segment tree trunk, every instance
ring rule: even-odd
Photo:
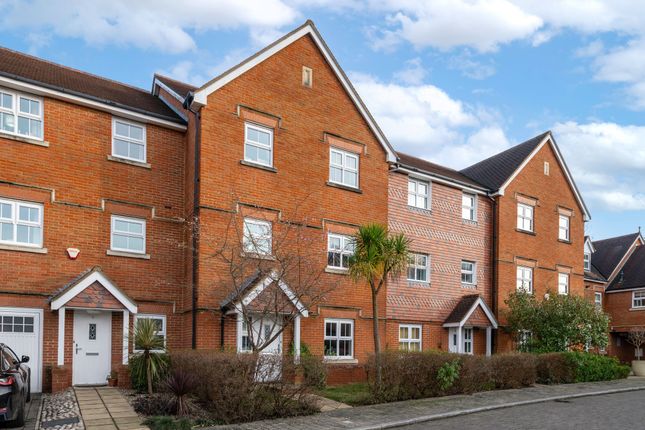
[[[381,353],[379,326],[378,313],[379,315],[378,306],[378,293],[375,288],[371,287],[372,297],[373,328],[374,346],[375,359],[376,375],[376,384],[379,390],[380,389],[382,378],[381,357],[380,353]]]
[[[148,394],[151,395],[153,394],[152,380],[151,367],[151,359],[149,350],[144,352],[146,372],[148,390]]]

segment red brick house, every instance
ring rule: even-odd
[[[493,205],[488,189],[457,171],[404,154],[399,153],[399,161],[391,167],[389,185],[389,216],[388,223],[390,231],[404,233],[411,241],[410,265],[407,272],[398,279],[388,283],[387,296],[387,347],[408,350],[438,349],[452,352],[490,354],[492,350],[492,330],[497,328],[497,322],[492,312],[492,257],[491,248]]]
[[[643,269],[645,265],[645,250],[643,236],[638,232],[632,234],[589,242],[589,273],[585,277],[585,287],[589,291],[588,298],[593,293],[595,303],[603,308],[610,318],[609,344],[606,353],[616,356],[622,361],[628,362],[637,358],[634,346],[629,343],[627,339],[630,330],[635,327],[645,327],[645,273]]]

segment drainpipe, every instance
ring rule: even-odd
[[[492,284],[492,305],[493,315],[499,320],[498,309],[499,309],[497,301],[498,299],[498,281],[497,258],[498,234],[498,224],[497,220],[498,216],[497,211],[497,202],[495,198],[489,195],[492,203],[492,232],[491,255],[491,266],[492,274],[491,272]],[[492,350],[493,354],[496,350],[498,335],[497,331],[493,331],[491,342],[493,347]]]
[[[192,334],[191,345],[192,349],[196,349],[197,341],[197,311],[198,283],[197,285],[199,260],[198,249],[199,241],[198,239],[199,225],[200,195],[200,169],[201,153],[200,142],[201,120],[200,111],[194,111],[190,107],[194,98],[194,94],[190,91],[184,102],[183,107],[195,115],[194,168],[193,212],[192,235],[192,295],[191,299],[192,303],[191,307],[192,315]]]

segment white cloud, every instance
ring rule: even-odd
[[[467,51],[459,55],[451,57],[448,62],[448,67],[454,70],[458,70],[465,76],[472,79],[481,80],[485,79],[495,74],[495,67],[491,62],[487,63],[479,61],[473,59],[471,54]]]
[[[427,72],[423,66],[420,58],[415,58],[406,62],[406,68],[399,71],[394,74],[394,77],[396,80],[406,84],[417,85],[421,84],[426,76]]]
[[[392,144],[399,150],[456,168],[461,168],[509,147],[510,145],[498,120],[499,116],[491,110],[477,106],[471,106],[453,98],[438,87],[428,84],[399,84],[382,82],[369,75],[352,73],[351,77],[361,96]]]
[[[94,0],[89,3],[83,0],[35,0],[31,1],[5,0],[0,5],[0,25],[6,29],[21,29],[29,28],[32,32],[53,34],[57,36],[79,38],[91,45],[119,44],[176,53],[194,50],[197,46],[191,32],[223,29],[250,28],[252,40],[264,43],[268,34],[280,27],[292,23],[300,14],[281,0],[198,0],[187,2],[168,0]]]
[[[645,195],[641,190],[645,189],[645,178],[642,173],[645,169],[645,147],[642,143],[645,139],[645,126],[622,125],[605,122],[594,122],[583,124],[572,122],[556,123],[553,128],[554,133],[574,176],[584,195],[596,207],[608,210],[645,210]]]

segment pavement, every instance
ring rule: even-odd
[[[502,409],[517,408],[545,408],[545,403],[549,404],[572,401],[576,399],[586,400],[594,396],[603,396],[613,394],[638,394],[641,406],[645,397],[645,378],[630,377],[624,380],[593,383],[567,384],[547,386],[541,385],[523,389],[492,391],[473,394],[415,400],[335,410],[311,416],[284,419],[261,421],[236,425],[212,427],[212,429],[283,430],[305,429],[312,430],[344,430],[348,429],[373,430],[400,428],[420,429],[442,425],[452,419],[463,418],[471,415],[473,419],[485,413],[497,413],[503,415]],[[511,426],[506,428],[524,428],[511,420]],[[538,424],[542,418],[538,413],[536,417]],[[642,420],[639,425],[631,428],[642,428]],[[566,407],[562,414],[566,418]],[[613,426],[601,428],[623,428]],[[482,429],[480,424],[475,428]],[[491,428],[505,428],[496,426]],[[549,428],[543,426],[537,428]]]
[[[122,393],[117,388],[109,387],[96,387],[78,388],[74,388],[82,420],[86,430],[141,430],[149,428],[142,424],[142,420],[134,411]]]
[[[32,394],[31,401],[26,404],[26,414],[25,425],[22,427],[14,427],[15,429],[24,430],[35,430],[38,423],[38,420],[41,402],[41,394]]]

